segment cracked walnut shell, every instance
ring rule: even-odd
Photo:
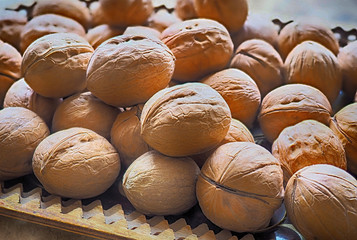
[[[286,187],[284,202],[289,219],[305,239],[324,239],[328,240],[337,239],[351,240],[356,239],[357,233],[357,182],[355,178],[345,171],[332,165],[326,164],[315,164],[317,165],[308,166],[295,173],[290,179]]]
[[[168,156],[184,156],[196,154],[207,151],[218,145],[225,137],[229,129],[231,121],[231,114],[228,105],[219,93],[207,85],[202,83],[186,83],[161,90],[148,100],[144,106],[141,117],[141,133],[144,140],[154,149]]]
[[[63,130],[50,135],[41,142],[36,149],[33,158],[32,165],[35,176],[49,193],[63,197],[79,199],[94,197],[106,191],[114,182],[119,175],[120,167],[120,161],[118,153],[112,145],[103,137],[91,130],[83,128],[72,128]]]
[[[283,183],[283,173],[278,160],[273,157],[269,151],[256,144],[248,142],[235,142],[231,143],[227,143],[217,148],[213,154],[209,157],[203,166],[196,185],[196,192],[199,204],[205,216],[211,221],[219,227],[238,232],[246,232],[256,231],[266,227],[272,217],[275,210],[279,208],[282,203],[284,194]]]

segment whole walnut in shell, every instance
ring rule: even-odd
[[[152,0],[134,0],[136,1],[128,0],[98,0],[101,6],[101,10],[106,17],[105,22],[110,25],[124,26],[135,25],[142,25],[146,22],[149,17],[153,12],[153,7]]]
[[[263,98],[269,91],[270,91],[278,87],[283,84],[283,62],[279,54],[272,45],[262,40],[258,39],[252,39],[244,42],[239,46],[234,55],[231,61],[230,66],[232,68],[237,68],[243,71],[249,75],[257,84]]]
[[[10,107],[0,110],[0,181],[12,179],[23,176],[32,172],[31,162],[34,151],[40,142],[50,134],[49,130],[45,122],[35,113],[25,108],[19,107]]]
[[[310,85],[318,89],[325,94],[332,104],[335,101],[342,87],[342,75],[337,58],[332,52],[320,44],[312,41],[306,41],[296,46],[290,53],[285,60],[284,65],[286,72],[286,83],[300,83]]]
[[[140,35],[123,35],[121,36],[113,37],[102,44],[96,49],[88,65],[87,74],[87,88],[97,97],[106,103],[113,106],[122,107],[134,106],[134,105],[145,102],[158,91],[166,87],[172,76],[175,66],[175,57],[168,47],[158,39],[151,38]]]
[[[35,17],[30,20],[24,27],[21,33],[21,40],[20,44],[21,52],[24,53],[28,46],[37,39],[43,36],[54,33],[74,33],[82,37],[85,37],[85,30],[83,26],[79,23],[73,19],[62,16],[55,14],[44,14]]]
[[[87,29],[90,25],[91,18],[89,10],[84,3],[79,0],[41,0],[37,1],[33,8],[32,13],[32,17],[33,17],[45,14],[55,14],[67,17],[73,19],[79,23],[85,28]]]
[[[193,0],[176,0],[176,4],[175,7],[174,12],[179,18],[183,20],[187,20],[195,18],[197,18],[197,14],[194,8],[194,5]]]
[[[330,122],[330,127],[340,139],[344,147],[346,152],[347,162],[347,169],[353,174],[357,175],[357,103],[353,103],[346,106],[334,115]]]
[[[284,202],[288,218],[302,235],[306,239],[342,239],[351,240],[356,239],[357,233],[357,183],[356,179],[345,171],[332,165],[326,164],[315,164],[317,165],[308,166],[295,173],[290,179],[286,187]]]
[[[235,142],[222,145],[208,158],[201,170],[196,186],[196,193],[199,204],[205,216],[211,221],[219,227],[238,232],[256,231],[266,227],[273,215],[275,210],[279,208],[282,203],[284,194],[283,183],[283,173],[278,160],[273,157],[270,152],[258,145],[248,142]]]
[[[303,168],[303,167],[315,164],[330,164],[345,170],[347,169],[346,157],[344,148],[340,140],[330,128],[320,122],[313,120],[305,120],[297,124],[286,128],[281,132],[279,136],[274,142],[272,148],[272,153],[281,163],[284,173],[284,177],[286,181],[297,171]]]
[[[256,117],[258,109],[260,105],[261,100],[261,96],[257,85],[254,81],[249,75],[242,71],[234,68],[230,68],[215,73],[203,79],[201,82],[207,84],[218,92],[224,98],[228,105],[231,111],[232,117],[240,121],[251,128]]]
[[[231,34],[232,40],[234,44],[235,48],[236,48],[242,43],[247,40],[254,39],[260,39],[265,41],[272,45],[274,48],[277,47],[278,31],[278,26],[273,23],[269,17],[262,14],[250,13],[247,18],[247,19],[241,29],[236,32]]]
[[[141,117],[141,133],[144,140],[154,149],[165,155],[172,156],[186,156],[201,153],[213,148],[223,140],[229,129],[231,121],[231,114],[228,105],[219,93],[207,85],[200,83],[186,83],[161,90],[148,100],[144,106]]]
[[[218,147],[215,148],[203,153],[191,156],[195,162],[199,165],[197,166],[202,167],[205,162],[212,153],[220,146],[226,143],[233,142],[250,142],[254,143],[254,138],[252,134],[249,130],[243,123],[236,119],[232,118],[230,126],[228,131],[225,137],[221,142]]]
[[[38,94],[27,84],[23,78],[14,83],[9,89],[6,94],[4,100],[4,107],[23,107],[33,111],[41,117],[46,123],[50,127],[52,123],[52,118],[57,106],[61,103],[61,99],[57,98],[47,98],[42,96]]]
[[[175,158],[166,156],[155,151],[151,151],[142,155],[133,162],[126,171],[123,177],[123,181],[122,185],[125,194],[128,199],[137,210],[148,215],[173,215],[182,214],[194,206],[197,202],[195,192],[197,177],[200,171],[198,167],[194,161],[188,157]]]
[[[131,108],[131,109],[123,112],[118,115],[114,122],[112,126],[111,133],[111,142],[118,151],[122,162],[122,166],[126,168],[137,158],[143,154],[149,151],[149,147],[143,139],[141,135],[141,127],[140,118],[143,105],[144,104],[140,104]]]
[[[205,19],[193,19],[180,22],[172,25],[165,29],[161,34],[161,39],[172,51],[176,58],[175,69],[173,77],[176,80],[182,82],[195,81],[207,75],[223,69],[227,66],[231,58],[233,51],[233,44],[227,29],[221,24],[213,20]]]
[[[73,33],[55,33],[41,37],[31,44],[24,53],[21,68],[25,80],[32,89],[37,93],[45,97],[59,98],[68,96],[81,91],[85,89],[86,85],[86,71],[89,60],[94,50],[90,44],[83,38]]]
[[[120,111],[116,108],[108,105],[98,99],[89,92],[75,94],[65,99],[57,108],[54,114],[52,124],[52,131],[55,132],[66,129],[74,127],[80,127],[89,129],[95,132],[109,140],[111,128],[116,118]]]
[[[348,43],[345,47],[341,48],[339,53],[338,54],[338,62],[342,72],[343,80],[343,88],[344,92],[348,95],[348,97],[352,99],[357,89],[357,41],[353,41],[353,42]]]
[[[248,12],[248,0],[213,0],[209,1],[205,0],[193,0],[195,10],[199,18],[206,18],[215,20],[223,24],[228,30],[228,31],[233,32],[238,31],[242,27],[244,23],[247,18]]]
[[[86,37],[87,40],[93,47],[95,49],[102,43],[110,38],[123,34],[124,30],[125,29],[113,26],[111,26],[106,24],[102,24],[88,30]]]
[[[308,85],[300,84],[288,84],[275,89],[266,95],[263,100],[258,118],[261,128],[268,141],[273,142],[284,128],[294,125],[304,120],[311,119],[316,120],[328,126],[332,112],[331,106],[325,95],[317,89]]]
[[[0,10],[0,38],[1,40],[10,44],[18,50],[20,50],[20,40],[21,42],[20,36],[23,29],[27,22],[27,17],[25,16],[27,15],[22,12],[15,11],[9,10]]]
[[[36,149],[33,157],[32,164],[34,174],[46,190],[50,193],[64,197],[80,199],[94,197],[106,191],[114,182],[119,174],[120,168],[120,161],[118,153],[115,149],[105,138],[94,132],[88,129],[82,128],[70,128],[52,134],[43,140]]]
[[[8,90],[13,83],[21,77],[21,67],[22,57],[20,53],[14,47],[7,43],[3,42],[0,39],[0,107],[2,107],[5,95]]]
[[[283,59],[285,59],[291,50],[296,46],[304,41],[310,40],[319,43],[329,49],[333,54],[337,55],[339,51],[339,46],[338,42],[331,29],[321,22],[316,22],[316,19],[306,19],[292,22],[283,27],[279,34],[278,39],[278,45],[279,51]]]

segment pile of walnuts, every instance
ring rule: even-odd
[[[354,103],[357,86],[357,40],[341,47],[332,31],[323,24],[305,20],[296,20],[279,29],[271,20],[248,11],[248,0],[177,0],[173,12],[163,7],[155,8],[151,0],[101,0],[87,3],[77,0],[37,0],[29,12],[6,10],[0,10],[0,147],[0,180],[5,181],[33,173],[49,193],[68,198],[82,199],[98,196],[118,182],[127,198],[136,209],[146,215],[171,215],[184,214],[197,203],[206,217],[219,227],[237,232],[257,232],[267,227],[275,211],[284,204],[289,218],[299,232],[308,239],[353,239],[357,234],[357,104]],[[263,147],[257,143],[257,133],[262,132],[266,143]]]

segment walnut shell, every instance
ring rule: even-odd
[[[37,94],[25,81],[23,78],[14,83],[7,92],[5,96],[4,103],[4,107],[23,107],[28,109],[34,112],[40,116],[46,123],[50,128],[52,121],[53,115],[57,107],[61,103],[61,99],[57,98],[47,98]]]
[[[23,29],[27,22],[27,17],[25,16],[27,15],[22,12],[7,10],[0,10],[0,38],[1,40],[10,44],[18,50],[20,50],[20,36]]]
[[[34,154],[32,163],[34,174],[48,192],[63,197],[80,199],[94,197],[106,191],[114,182],[119,174],[120,168],[120,161],[118,153],[112,145],[103,137],[88,129],[82,128],[72,128],[63,130],[50,135],[41,142],[36,149]]]
[[[159,10],[155,12],[149,17],[148,22],[148,26],[157,30],[160,32],[161,32],[167,28],[168,27],[176,23],[182,22],[183,21],[174,14],[175,13],[171,13],[166,9],[159,9]]]
[[[240,232],[255,231],[266,227],[272,217],[275,210],[279,208],[282,203],[284,194],[283,183],[283,173],[278,160],[273,157],[270,152],[258,145],[248,142],[234,142],[222,145],[208,158],[201,170],[196,186],[196,193],[199,204],[205,216],[212,222],[220,227],[233,231]]]
[[[197,18],[197,14],[194,8],[194,5],[193,0],[176,0],[176,3],[174,11],[177,16],[181,19],[183,20],[187,20],[195,18]]]
[[[205,0],[193,0],[196,13],[199,18],[206,18],[215,20],[223,24],[228,30],[228,31],[233,32],[238,31],[242,27],[244,23],[247,18],[248,12],[248,0],[213,0],[209,1]]]
[[[161,33],[157,30],[151,27],[143,26],[130,26],[126,28],[123,34],[124,35],[142,35],[147,37],[151,37],[156,39],[160,39],[160,35]]]
[[[21,77],[21,67],[22,57],[20,53],[14,47],[7,43],[0,41],[0,107],[4,106],[3,105],[4,98],[6,94],[6,93],[12,84]]]
[[[250,131],[249,130],[243,123],[236,119],[232,118],[230,126],[228,131],[225,137],[219,145],[219,146],[206,152],[199,154],[191,156],[195,162],[196,162],[199,167],[202,167],[205,162],[212,153],[220,146],[226,143],[233,142],[250,142],[254,143],[254,138]]]
[[[307,239],[342,239],[351,240],[356,238],[357,232],[357,183],[356,179],[345,171],[332,165],[326,164],[315,164],[317,165],[308,166],[295,173],[290,179],[286,188],[285,197],[284,201],[288,217],[300,233]]]
[[[84,3],[79,0],[41,0],[37,1],[32,11],[32,17],[34,17],[45,14],[55,14],[67,17],[73,19],[82,25],[86,30],[90,25],[91,18],[89,10]]]
[[[260,105],[261,99],[260,93],[257,85],[254,81],[249,75],[242,71],[234,68],[230,68],[215,73],[203,79],[201,82],[207,84],[218,92],[224,99],[227,103],[231,111],[232,117],[240,121],[251,128],[256,117],[258,109]]]
[[[152,0],[134,0],[136,1],[128,0],[98,0],[101,5],[101,10],[106,17],[105,23],[112,25],[122,26],[137,25],[142,25],[146,22],[148,18],[154,11],[153,7]]]
[[[353,41],[353,42],[348,43],[345,47],[341,48],[339,53],[338,54],[338,62],[342,72],[343,78],[343,88],[344,92],[348,95],[348,97],[352,99],[357,89],[357,66],[356,68],[357,60],[357,41]]]
[[[244,42],[240,45],[236,51],[234,56],[231,61],[230,66],[232,68],[237,68],[243,71],[249,75],[256,83],[259,89],[262,96],[263,97],[269,92],[283,84],[283,62],[279,54],[272,45],[262,40],[258,39],[252,39]]]
[[[0,181],[12,179],[32,173],[32,168],[31,164],[33,153],[40,142],[49,135],[49,130],[45,122],[35,113],[27,109],[20,107],[10,107],[0,110],[0,166]]]
[[[55,33],[41,37],[31,44],[24,53],[21,69],[25,80],[33,90],[42,96],[56,98],[65,97],[81,91],[86,87],[86,71],[89,60],[94,50],[90,44],[84,39],[76,34],[72,33]]]
[[[195,192],[196,181],[200,170],[194,161],[188,157],[174,158],[163,155],[155,151],[150,151],[137,158],[129,167],[126,171],[123,177],[123,189],[125,194],[128,199],[137,210],[148,215],[175,215],[184,213],[194,206],[197,202]]]
[[[106,24],[102,24],[88,30],[86,37],[87,40],[93,47],[95,49],[102,43],[110,38],[123,34],[124,30],[123,28],[120,28],[112,26]]]
[[[241,29],[236,32],[231,34],[232,40],[234,44],[235,48],[236,48],[242,43],[247,40],[254,39],[260,39],[265,41],[272,45],[275,49],[278,45],[277,41],[278,37],[278,26],[273,23],[269,17],[262,14],[250,13],[247,18],[247,19]]]
[[[344,147],[346,152],[347,162],[347,169],[353,174],[357,175],[357,103],[353,103],[346,106],[334,115],[330,122],[330,127],[340,139]]]
[[[221,24],[213,20],[205,19],[192,19],[171,25],[161,33],[161,39],[172,51],[176,58],[175,69],[173,78],[178,81],[183,82],[199,80],[201,78],[209,74],[221,70],[227,66],[233,52],[233,44],[227,29]]]
[[[273,142],[279,135],[282,130],[287,127],[308,119],[316,120],[326,125],[328,125],[332,112],[331,106],[325,95],[319,90],[308,85],[300,84],[288,84],[275,89],[266,95],[263,100],[258,118],[261,128],[268,141]]]
[[[321,22],[316,22],[316,19],[312,20],[306,19],[292,22],[283,27],[279,34],[278,39],[278,48],[283,60],[284,60],[292,49],[296,46],[304,41],[310,40],[319,43],[329,49],[333,54],[337,55],[339,51],[339,46],[338,42],[333,33],[331,29]]]
[[[126,169],[134,160],[150,150],[149,146],[143,139],[141,135],[141,127],[140,120],[141,112],[143,108],[143,104],[141,104],[131,108],[131,109],[123,112],[118,115],[114,122],[112,126],[111,133],[111,142],[118,151],[121,159],[122,165]]]
[[[272,153],[281,163],[284,173],[284,178],[287,182],[290,177],[296,172],[306,166],[317,164],[330,164],[345,170],[347,169],[346,157],[344,148],[340,140],[330,128],[323,124],[314,120],[305,120],[297,124],[286,128],[281,132],[279,136],[274,142],[272,148]]]
[[[74,127],[80,127],[89,129],[95,132],[109,140],[111,128],[116,118],[120,111],[116,108],[108,105],[98,99],[89,92],[75,94],[67,98],[59,105],[54,114],[52,124],[52,131],[55,132],[66,129]]]
[[[21,38],[20,47],[22,53],[24,53],[28,46],[37,39],[43,36],[53,33],[73,33],[77,34],[82,37],[85,37],[85,30],[82,25],[73,19],[62,16],[55,14],[43,14],[45,15],[40,15],[33,18],[25,25],[21,34]]]
[[[337,58],[332,52],[320,44],[312,41],[306,41],[300,44],[299,44],[290,52],[285,61],[284,66],[286,73],[286,83],[300,83],[309,85],[319,89],[329,99],[332,104],[338,96],[342,86],[342,75]]]
[[[166,87],[172,76],[175,65],[175,58],[169,48],[159,40],[138,35],[123,35],[109,39],[98,47],[95,51],[88,65],[87,74],[87,88],[97,97],[109,105],[120,107],[126,107],[145,102],[158,91]]]
[[[229,129],[231,121],[231,114],[227,104],[219,93],[207,85],[200,83],[186,83],[161,90],[148,100],[144,106],[141,117],[141,133],[144,140],[154,149],[168,156],[184,156],[196,154],[206,151],[216,146],[223,140]]]

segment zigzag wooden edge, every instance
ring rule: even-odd
[[[0,214],[6,216],[72,232],[101,239],[172,239],[182,240],[187,239],[210,240],[238,240],[237,236],[232,236],[230,231],[224,230],[216,234],[208,228],[207,224],[202,224],[193,229],[182,218],[171,224],[162,216],[155,216],[149,219],[142,214],[135,211],[127,215],[123,211],[122,206],[118,204],[107,210],[103,209],[101,202],[97,200],[88,205],[82,205],[81,201],[73,199],[63,202],[60,197],[52,195],[43,198],[41,188],[36,188],[28,192],[23,192],[23,187],[21,183],[17,184],[11,188],[5,189],[3,183],[1,183],[0,196]],[[255,239],[251,234],[250,238],[246,239]]]

